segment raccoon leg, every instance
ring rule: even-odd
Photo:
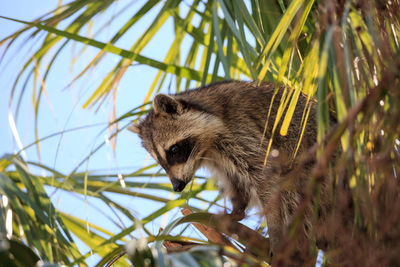
[[[231,183],[231,191],[230,198],[232,205],[232,211],[230,215],[234,218],[233,219],[238,221],[242,220],[245,216],[245,211],[249,203],[249,199],[248,187],[245,186],[241,181],[237,175],[233,175],[230,179]]]
[[[236,196],[232,197],[231,200],[233,208],[233,209],[230,215],[231,215],[234,220],[239,221],[245,218],[245,211],[247,207],[248,203],[248,202],[239,195]]]
[[[283,239],[283,223],[280,217],[279,211],[277,207],[269,207],[266,216],[268,228],[268,232],[271,248],[271,253],[276,254],[281,245],[281,243]]]
[[[306,213],[299,218],[294,218],[295,213],[299,205],[299,196],[296,192],[290,191],[284,191],[277,193],[275,201],[271,200],[267,215],[268,232],[269,232],[271,248],[273,253],[273,265],[280,266],[315,266],[315,261],[316,257],[311,249],[312,243],[309,237],[308,233],[311,226],[307,216],[308,214],[308,210],[304,211]]]

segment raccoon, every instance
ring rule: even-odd
[[[229,81],[216,83],[174,95],[157,94],[154,99],[153,107],[145,118],[129,128],[139,135],[145,148],[164,169],[169,177],[174,191],[181,192],[190,181],[199,167],[204,167],[213,173],[226,196],[230,199],[233,206],[231,216],[238,221],[244,218],[246,209],[255,206],[266,216],[272,251],[279,248],[295,211],[302,199],[301,188],[305,188],[308,182],[311,168],[306,166],[296,170],[296,179],[288,179],[287,176],[296,165],[296,158],[293,158],[300,137],[302,116],[308,102],[305,96],[300,96],[286,136],[279,135],[280,123],[277,126],[265,165],[264,163],[282,95],[290,90],[282,87],[277,89],[274,84],[266,82],[259,84],[252,82]],[[317,136],[315,104],[311,104],[311,108],[297,155],[315,145]],[[308,228],[307,222],[303,229]]]

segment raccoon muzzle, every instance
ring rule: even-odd
[[[173,190],[176,192],[180,192],[185,188],[186,184],[187,183],[179,179],[175,178],[171,178],[171,182],[173,187]]]

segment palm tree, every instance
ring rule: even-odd
[[[2,199],[0,212],[0,238],[4,249],[0,251],[0,260],[10,266],[31,265],[38,260],[75,265],[88,265],[87,260],[94,255],[98,266],[112,262],[116,265],[128,265],[130,258],[135,265],[165,264],[198,262],[210,265],[220,265],[224,261],[253,265],[266,265],[270,259],[266,252],[265,223],[257,223],[257,232],[222,216],[223,223],[205,211],[214,211],[223,204],[218,196],[202,193],[217,189],[213,181],[198,177],[187,192],[170,197],[172,191],[159,167],[153,162],[123,173],[118,169],[100,172],[90,169],[89,161],[94,161],[104,145],[115,149],[117,139],[132,121],[136,121],[149,110],[152,97],[161,90],[176,92],[223,79],[251,80],[258,82],[266,80],[291,88],[290,93],[279,102],[281,112],[274,122],[274,135],[285,135],[300,93],[306,94],[310,101],[304,112],[301,133],[305,130],[310,105],[314,99],[317,103],[318,127],[318,143],[309,155],[318,155],[308,192],[314,199],[318,199],[321,177],[327,177],[331,183],[332,214],[327,215],[326,224],[320,228],[328,233],[327,243],[342,247],[339,251],[326,248],[322,254],[326,263],[339,259],[343,264],[364,264],[395,265],[399,260],[400,236],[399,165],[400,127],[397,120],[400,115],[400,33],[400,1],[354,0],[339,1],[285,0],[133,1],[92,1],[74,0],[60,5],[32,22],[2,16],[1,19],[20,23],[24,27],[0,41],[4,53],[2,59],[15,56],[11,51],[19,42],[29,55],[19,64],[19,71],[10,90],[10,126],[19,149],[16,153],[3,156],[0,162],[0,192]],[[109,122],[103,125],[99,135],[109,134],[105,141],[95,143],[91,149],[84,150],[85,156],[70,170],[54,168],[58,150],[53,161],[47,161],[41,146],[53,138],[59,138],[58,148],[63,137],[94,125],[66,127],[55,133],[40,134],[44,101],[52,102],[47,84],[56,71],[65,71],[65,54],[75,68],[67,83],[50,91],[76,90],[81,98],[78,106],[93,114],[105,107],[110,110]],[[89,207],[92,201],[110,209],[101,213],[111,218],[107,224],[60,210],[55,205],[54,192],[64,192],[76,197],[83,206]],[[153,76],[146,91],[135,90],[144,97],[134,109],[128,99],[117,101],[123,82],[129,79],[128,73],[139,68],[150,70]],[[28,95],[31,99],[35,140],[31,144],[23,146],[19,144],[20,117],[31,117],[22,104]],[[161,233],[147,226],[183,205],[196,212],[170,222]],[[133,213],[130,205],[122,204],[119,199],[136,198],[139,203],[157,202],[157,208],[143,216]],[[194,224],[207,238],[195,238],[189,227],[176,228],[183,223],[205,223],[209,229]],[[232,234],[231,224],[242,229],[239,242],[226,239],[225,234]],[[28,161],[24,155],[30,147],[36,147],[35,160]],[[331,165],[328,159],[338,150],[342,151],[336,165]],[[163,41],[165,29],[172,26],[170,45]],[[162,55],[151,49],[154,42],[161,43]],[[337,118],[338,125],[332,128],[329,124],[331,113]],[[118,111],[117,105],[131,106],[123,112]],[[123,256],[127,242],[129,257]],[[100,77],[92,76],[99,71]],[[147,242],[155,245],[150,249]]]

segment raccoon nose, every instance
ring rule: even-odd
[[[173,190],[176,192],[180,192],[185,188],[186,184],[185,182],[179,179],[175,178],[171,178],[171,182],[173,187]]]

